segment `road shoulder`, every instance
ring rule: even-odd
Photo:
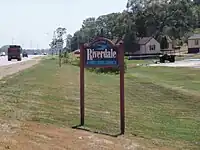
[[[13,64],[5,66],[1,66],[0,69],[0,80],[5,77],[9,75],[12,75],[13,74],[21,71],[31,67],[39,63],[39,61],[43,58],[39,57],[37,58],[36,58],[23,62],[15,64]]]

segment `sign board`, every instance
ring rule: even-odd
[[[63,48],[63,42],[62,41],[58,41],[57,40],[56,45],[57,50],[62,50]]]
[[[115,45],[113,42],[108,39],[100,37],[98,37],[92,42],[88,45],[83,45],[85,44],[80,45],[80,125],[83,126],[84,124],[85,109],[84,94],[84,68],[86,67],[90,67],[94,68],[101,67],[105,68],[108,67],[119,67],[120,71],[120,125],[121,133],[119,134],[124,134],[125,130],[125,123],[124,94],[124,50],[123,43],[119,45]]]
[[[118,65],[118,53],[117,49],[113,43],[109,40],[105,38],[99,38],[95,40],[87,46],[85,51],[84,52],[85,59],[84,62],[85,67],[117,67]]]

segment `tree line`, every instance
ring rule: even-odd
[[[96,18],[94,17],[87,18],[83,20],[82,27],[72,35],[68,34],[66,41],[66,47],[64,47],[70,51],[76,50],[80,47],[78,43],[82,42],[86,43],[91,41],[95,37],[99,35],[106,37],[113,40],[118,39],[123,39],[125,46],[125,50],[132,47],[136,41],[138,37],[147,37],[151,36],[160,42],[163,36],[169,36],[172,40],[176,41],[176,44],[179,45],[187,41],[187,39],[192,33],[196,32],[200,32],[200,0],[138,0],[128,0],[127,3],[126,8],[122,13],[116,12],[105,15],[100,16]]]

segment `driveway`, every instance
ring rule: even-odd
[[[150,66],[159,66],[174,67],[191,67],[200,68],[200,59],[184,59],[186,60],[178,61],[177,61],[173,63],[167,63],[153,64],[148,65]]]

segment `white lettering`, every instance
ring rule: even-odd
[[[113,49],[109,50],[106,49],[101,51],[96,51],[93,49],[87,49],[87,60],[92,60],[96,58],[100,59],[103,58],[116,58],[117,56],[116,50],[115,52]]]
[[[93,53],[91,49],[87,49],[87,60],[93,60],[92,53]]]

